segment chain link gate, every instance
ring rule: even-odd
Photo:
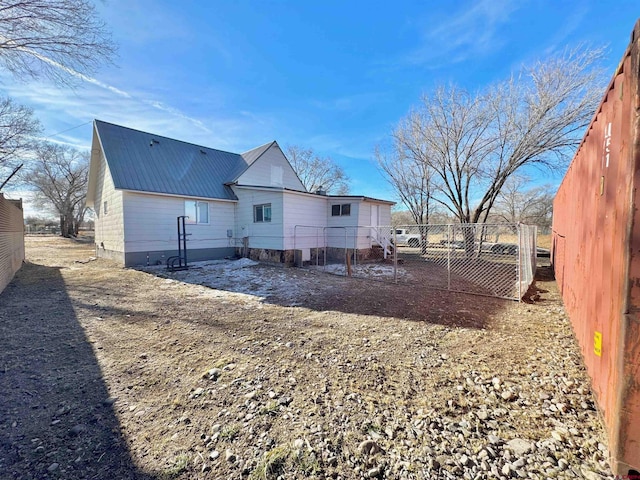
[[[447,290],[511,299],[520,300],[532,283],[536,266],[536,227],[527,225],[483,224],[454,224],[450,225],[417,225],[390,227],[391,240],[396,246],[397,282],[414,282],[419,281],[426,285]]]

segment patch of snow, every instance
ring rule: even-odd
[[[241,259],[234,261],[230,263],[225,266],[225,269],[229,270],[230,269],[236,269],[254,266],[259,265],[259,262],[254,261],[247,258],[241,258]]]
[[[237,295],[250,296],[256,301],[260,302],[270,297],[276,296],[282,300],[293,302],[299,295],[300,289],[296,280],[292,280],[290,272],[280,268],[262,265],[258,262],[245,258],[237,260],[219,260],[196,262],[189,262],[189,269],[173,272],[168,271],[165,266],[152,266],[141,269],[150,273],[171,277],[164,281],[170,284],[185,283],[199,285],[213,289],[201,294],[220,298],[230,298]]]
[[[394,265],[374,263],[354,265],[351,269],[353,277],[364,278],[379,278],[390,279],[394,277]],[[323,267],[313,267],[314,269],[318,269],[327,273],[344,276],[346,275],[346,266],[343,264],[330,264]],[[398,266],[397,273],[398,277],[408,276],[408,273],[402,268]]]
[[[199,285],[207,288],[198,294],[232,302],[240,296],[244,297],[244,301],[250,300],[254,306],[269,298],[275,297],[280,301],[292,306],[304,304],[301,294],[307,295],[310,289],[321,288],[317,278],[313,275],[294,268],[280,268],[260,263],[246,258],[236,260],[219,260],[195,262],[189,263],[189,269],[169,273],[165,266],[153,266],[141,268],[143,271],[169,278],[165,279],[162,289],[185,284]],[[355,265],[352,269],[352,277],[392,280],[394,275],[393,265],[376,263]],[[335,264],[322,267],[311,267],[312,271],[336,274],[346,276],[345,266]],[[398,267],[398,277],[410,275],[403,269]]]

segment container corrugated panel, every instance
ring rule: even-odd
[[[23,210],[19,208],[12,202],[6,199],[0,193],[0,291],[1,293],[21,266],[25,257],[24,242],[24,231]]]
[[[557,282],[592,381],[593,390],[607,429],[612,468],[615,474],[626,475],[640,470],[640,81],[640,20],[631,35],[631,41],[559,189],[554,204],[552,259]]]

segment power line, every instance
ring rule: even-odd
[[[62,134],[78,128],[92,123],[92,120],[73,127],[67,129],[48,136],[47,135],[46,139],[50,139],[51,138]]]

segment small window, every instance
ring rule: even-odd
[[[191,224],[209,224],[209,203],[202,201],[195,201],[189,200],[185,202],[185,214],[188,218],[184,222]]]
[[[104,201],[103,207],[103,211],[104,215],[107,215],[108,211],[108,205],[107,201]]]
[[[350,210],[351,204],[334,204],[336,205],[332,205],[332,213],[331,211],[332,216],[349,216],[350,214]]]
[[[264,204],[260,205],[254,205],[254,222],[256,223],[271,222],[271,204]]]

